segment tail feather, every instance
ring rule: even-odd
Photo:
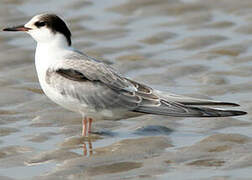
[[[200,111],[202,114],[203,115],[199,117],[221,117],[238,116],[247,114],[247,112],[235,110],[226,110],[210,108],[200,107],[189,107],[197,111]]]
[[[163,115],[177,117],[221,117],[238,116],[247,114],[247,113],[243,111],[231,110],[213,109],[215,108],[201,107],[189,106],[182,104],[174,102],[170,102],[165,100],[160,100],[161,104],[158,106],[140,106],[136,109],[133,111],[138,112],[152,114]]]
[[[194,98],[180,95],[175,94],[166,92],[158,91],[156,89],[155,93],[156,93],[163,99],[168,100],[166,101],[171,101],[179,103],[184,105],[195,106],[240,106],[240,105],[236,103],[224,102],[211,100],[205,99]]]

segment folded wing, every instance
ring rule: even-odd
[[[52,86],[59,89],[72,98],[76,98],[97,109],[97,110],[114,108],[123,109],[130,111],[153,114],[181,117],[213,117],[234,116],[246,114],[246,112],[241,111],[216,109],[205,107],[199,107],[197,106],[214,105],[222,105],[237,106],[237,104],[232,103],[198,99],[175,95],[173,94],[162,93],[147,86],[123,77],[116,72],[109,66],[99,62],[88,59],[88,61],[85,56],[78,54],[78,58],[67,58],[61,66],[49,70],[55,75],[48,78]]]

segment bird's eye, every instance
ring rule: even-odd
[[[40,27],[42,27],[46,25],[47,24],[43,21],[39,21],[35,23],[35,26]]]

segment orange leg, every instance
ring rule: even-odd
[[[93,118],[88,118],[88,133],[91,133],[92,119]]]
[[[87,134],[87,119],[85,116],[82,121],[82,136],[86,136]]]

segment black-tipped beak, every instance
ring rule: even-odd
[[[23,25],[19,25],[21,26],[17,26],[8,28],[4,28],[3,31],[26,31],[24,32],[31,30],[31,28],[26,27]]]

